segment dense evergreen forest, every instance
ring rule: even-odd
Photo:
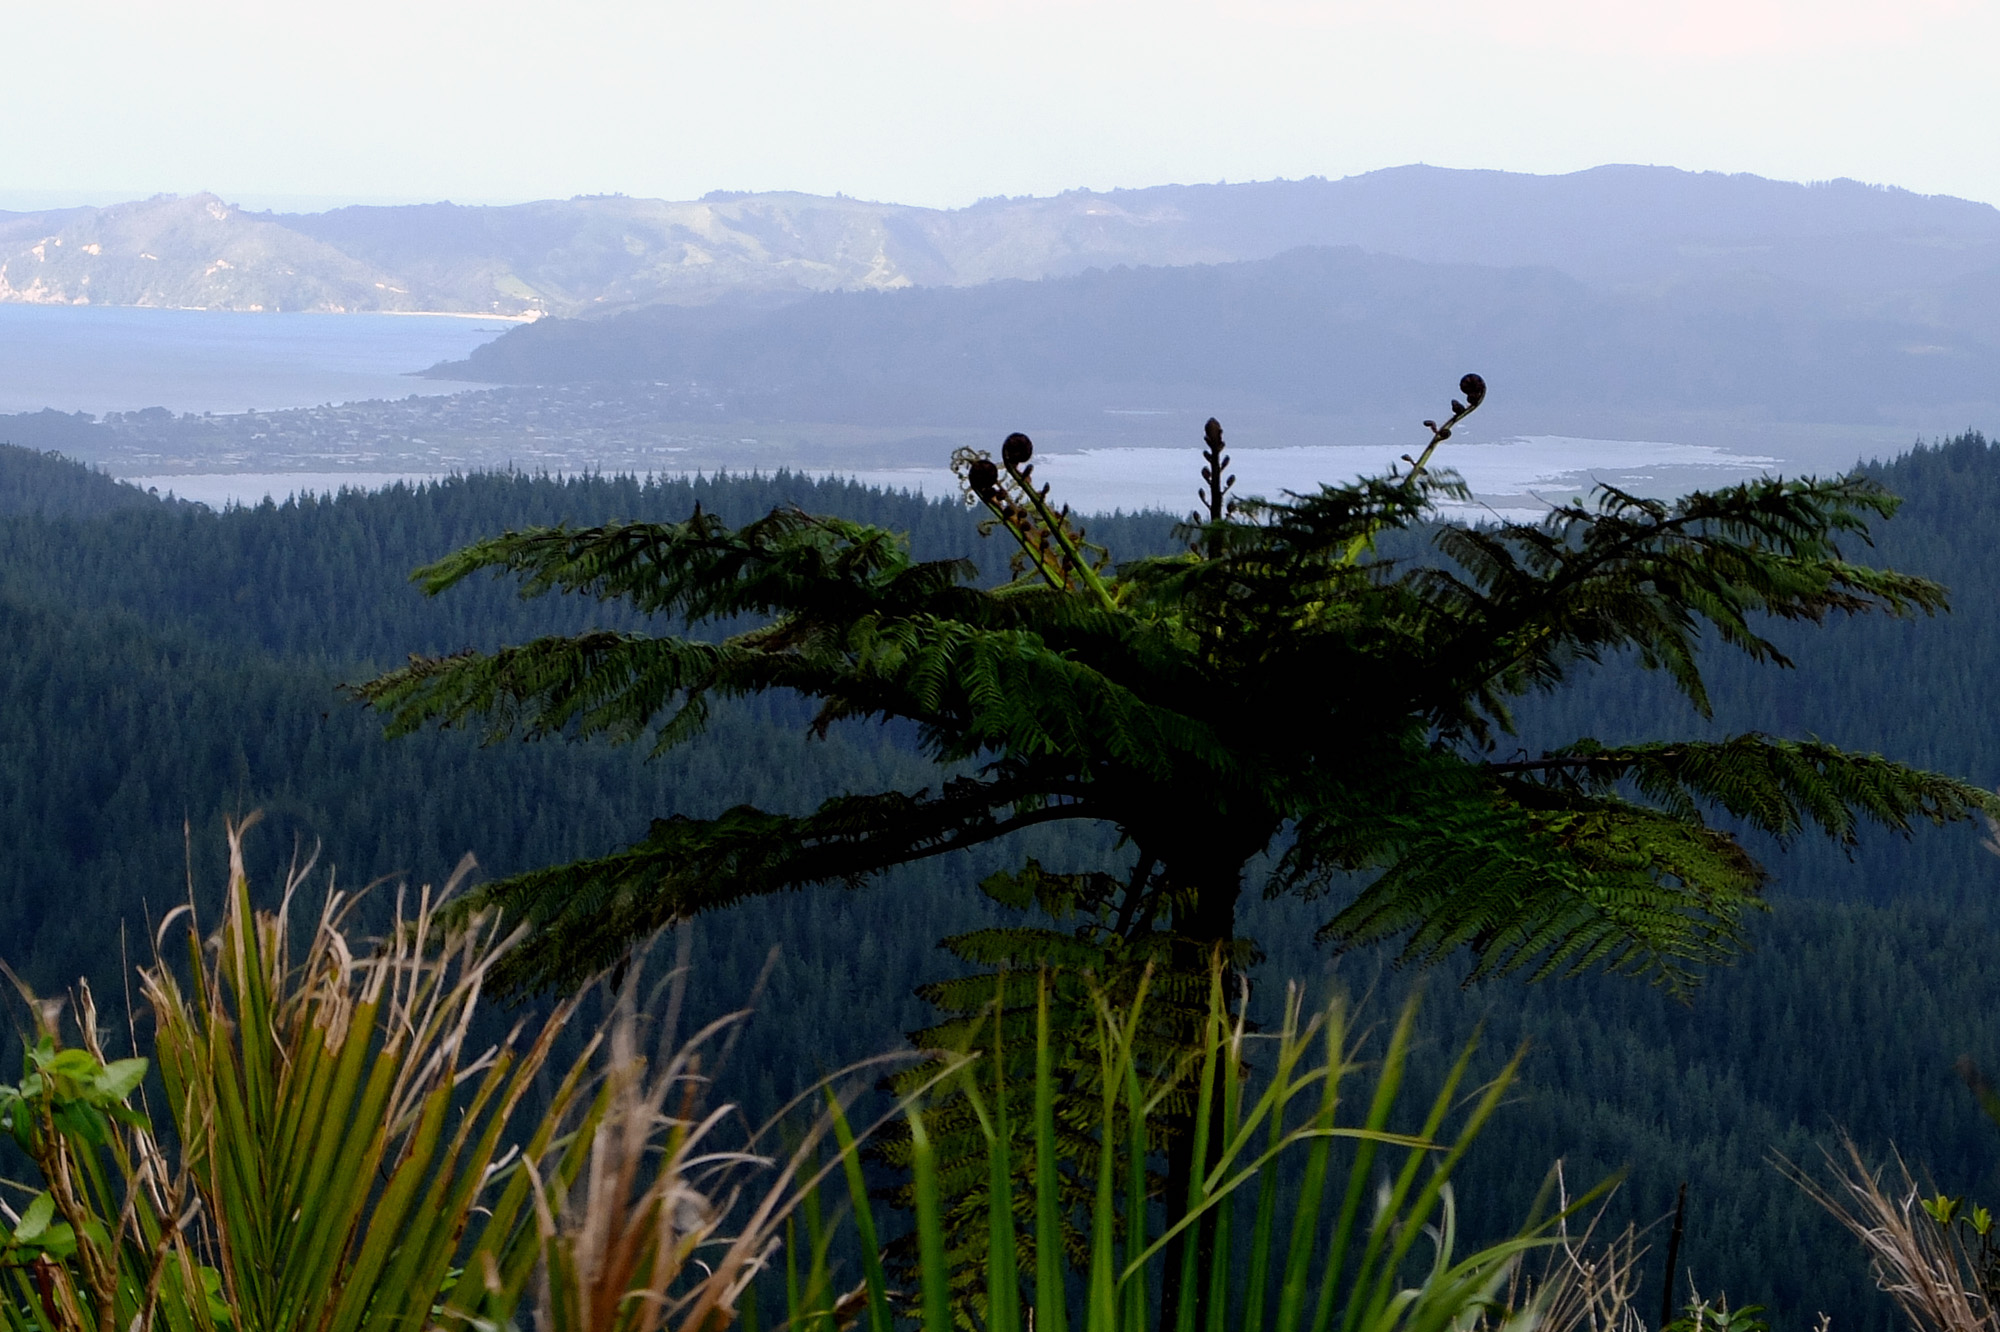
[[[388,874],[439,882],[467,850],[494,874],[611,850],[668,810],[707,814],[739,802],[801,809],[838,790],[925,785],[936,776],[894,728],[848,726],[807,741],[799,710],[774,701],[726,709],[703,742],[651,763],[641,747],[503,742],[452,732],[384,741],[378,721],[338,691],[415,651],[440,652],[617,621],[611,607],[550,597],[523,603],[506,584],[483,583],[426,601],[407,572],[478,536],[536,523],[684,517],[695,503],[737,522],[789,503],[906,531],[920,553],[1003,560],[962,507],[789,475],[666,482],[496,475],[223,512],[157,501],[49,455],[0,448],[0,828],[0,956],[45,990],[86,974],[101,994],[122,993],[125,962],[149,951],[147,919],[219,888],[223,816],[265,810],[254,844],[264,885],[314,846],[347,886]],[[1853,1243],[1774,1170],[1774,1152],[1808,1165],[1842,1127],[1878,1157],[1893,1143],[1947,1185],[2000,1199],[2000,1137],[1952,1071],[1960,1055],[2000,1068],[2000,964],[1992,944],[2000,863],[1968,829],[1868,842],[1849,860],[1817,844],[1766,850],[1777,880],[1751,956],[1713,976],[1689,1007],[1622,978],[1456,988],[1453,976],[1394,973],[1371,955],[1332,959],[1311,944],[1315,904],[1264,903],[1249,929],[1267,942],[1261,994],[1290,977],[1370,991],[1380,1014],[1409,986],[1424,986],[1435,1057],[1480,1025],[1493,1062],[1528,1042],[1525,1085],[1460,1174],[1460,1202],[1476,1230],[1517,1222],[1551,1162],[1562,1156],[1572,1186],[1628,1169],[1613,1217],[1652,1220],[1690,1183],[1687,1259],[1703,1292],[1768,1304],[1784,1328],[1827,1310],[1840,1330],[1892,1326]],[[1981,667],[2000,656],[2000,554],[1988,516],[2000,510],[2000,450],[1973,434],[1872,469],[1909,503],[1877,536],[1880,561],[1946,582],[1956,610],[1940,619],[1794,627],[1793,672],[1714,659],[1712,724],[1627,663],[1610,663],[1582,688],[1543,700],[1521,723],[1524,748],[1546,733],[1619,739],[1745,729],[1822,737],[1990,783],[2000,782],[2000,699]],[[1043,833],[1032,845],[902,870],[889,884],[750,903],[696,926],[696,976],[714,1006],[744,998],[773,946],[781,951],[731,1090],[766,1108],[836,1062],[877,1051],[929,1017],[910,989],[950,965],[934,941],[994,914],[973,887],[986,869],[1025,850],[1077,868],[1112,854],[1107,842]],[[1091,535],[1122,555],[1164,549],[1175,539],[1167,516],[1094,519]]]

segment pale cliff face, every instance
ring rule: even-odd
[[[210,195],[164,198],[100,209],[76,210],[51,221],[57,224],[41,235],[23,236],[18,222],[0,245],[0,300],[54,304],[262,310],[389,310],[415,308],[392,278],[325,245],[256,216],[244,214]]]
[[[700,302],[726,290],[893,289],[953,277],[947,266],[901,253],[906,248],[885,224],[884,207],[795,196],[769,196],[713,203],[599,200],[463,211],[497,215],[478,245],[383,244],[381,236],[361,236],[347,243],[310,234],[312,221],[245,213],[208,194],[12,218],[0,230],[0,301],[244,310],[441,311],[520,317],[547,313],[582,314],[663,300]]]

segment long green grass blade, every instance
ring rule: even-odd
[[[823,1217],[817,1171],[813,1180],[802,1191],[801,1203],[810,1249],[810,1262],[807,1279],[803,1323],[795,1318],[793,1326],[806,1328],[808,1332],[833,1332],[834,1322],[829,1256],[833,1235]]]
[[[1138,1260],[1145,1250],[1148,1228],[1148,1182],[1146,1170],[1147,1143],[1146,1136],[1147,1107],[1134,1054],[1138,1006],[1135,1002],[1134,1017],[1119,1050],[1127,1106],[1126,1161],[1126,1228],[1125,1241],[1128,1269],[1120,1289],[1125,1332],[1148,1332],[1148,1275]]]
[[[1300,1008],[1295,990],[1288,998],[1279,1038],[1279,1051],[1271,1085],[1260,1098],[1240,1137],[1246,1140],[1261,1118],[1268,1120],[1264,1159],[1275,1161],[1284,1147],[1286,1112],[1292,1097],[1293,1071],[1303,1048],[1298,1032]],[[1271,1261],[1275,1245],[1278,1170],[1269,1167],[1258,1170],[1259,1188],[1252,1238],[1242,1325],[1244,1332],[1265,1332],[1265,1308],[1269,1293]]]
[[[1264,1332],[1264,1308],[1268,1290],[1270,1262],[1274,1236],[1279,1172],[1273,1168],[1260,1171],[1257,1206],[1253,1225],[1242,1321],[1243,1332]],[[1279,1151],[1284,1132],[1283,1117],[1279,1115],[1269,1118],[1267,1154],[1273,1156]]]
[[[1223,1043],[1222,1032],[1223,1010],[1221,969],[1217,966],[1211,978],[1209,1004],[1203,1027],[1204,1036],[1193,1131],[1190,1147],[1192,1165],[1185,1204],[1186,1214],[1202,1213],[1208,1190],[1207,1168],[1212,1114],[1216,1090],[1218,1052]],[[1200,1261],[1203,1255],[1197,1239],[1205,1233],[1213,1234],[1213,1219],[1199,1223],[1186,1234],[1181,1245],[1177,1305],[1174,1314],[1176,1332],[1195,1332],[1196,1312],[1199,1303]]]
[[[434,1090],[426,1100],[424,1111],[406,1154],[398,1162],[369,1218],[369,1223],[361,1239],[361,1248],[339,1289],[335,1315],[329,1322],[329,1332],[348,1332],[361,1326],[377,1296],[377,1287],[396,1253],[401,1249],[420,1197],[419,1188],[437,1152],[451,1107],[449,1085]]]
[[[1358,1141],[1341,1210],[1328,1251],[1313,1332],[1326,1332],[1335,1308],[1336,1297],[1350,1261],[1349,1255],[1362,1204],[1374,1167],[1377,1143],[1364,1137]],[[1375,1090],[1364,1127],[1377,1132],[1385,1131],[1404,1077],[1417,1011],[1417,1002],[1414,997],[1406,1004],[1393,1031],[1378,1072]],[[1352,1298],[1342,1322],[1342,1332],[1352,1332],[1361,1315],[1360,1301]],[[1359,1270],[1353,1275],[1354,1289],[1358,1290],[1364,1276]]]
[[[1306,1165],[1293,1217],[1286,1266],[1281,1280],[1275,1328],[1277,1332],[1296,1332],[1305,1313],[1312,1263],[1317,1247],[1320,1213],[1325,1192],[1340,1083],[1330,1074],[1321,1080],[1321,1103],[1310,1124],[1316,1135],[1308,1147]],[[1329,1067],[1342,1057],[1331,1023],[1326,1031]],[[1293,1023],[1287,1038],[1304,1045]]]
[[[923,1332],[952,1332],[949,1283],[935,1152],[924,1127],[921,1113],[913,1107],[908,1113],[914,1192],[916,1205]]]
[[[1116,1226],[1116,1168],[1117,1152],[1115,1126],[1119,1080],[1113,1049],[1113,1025],[1108,1014],[1100,1011],[1097,1018],[1101,1103],[1096,1184],[1091,1231],[1091,1263],[1086,1310],[1086,1332],[1118,1332],[1116,1263],[1114,1249]]]
[[[1205,1275],[1207,1316],[1203,1332],[1224,1332],[1229,1325],[1231,1264],[1234,1254],[1234,1231],[1236,1204],[1233,1198],[1219,1208],[1215,1217],[1215,1237],[1209,1271]],[[1242,1077],[1239,1027],[1231,1030],[1218,1062],[1223,1098],[1222,1142],[1225,1154],[1233,1149],[1240,1132]]]
[[[852,1207],[861,1254],[867,1302],[869,1332],[892,1332],[892,1317],[887,1303],[885,1274],[882,1265],[878,1232],[856,1142],[848,1120],[833,1088],[827,1088],[826,1099]]]
[[[1496,1109],[1514,1078],[1522,1055],[1518,1052],[1497,1078],[1486,1087],[1455,1140],[1440,1159],[1434,1159],[1430,1175],[1414,1202],[1407,1205],[1408,1220],[1398,1235],[1379,1276],[1372,1306],[1385,1305],[1393,1280],[1432,1212],[1436,1209],[1451,1173]],[[1449,1107],[1445,1102],[1446,1096],[1454,1093],[1477,1048],[1469,1043],[1458,1060],[1427,1126],[1426,1136],[1435,1136]],[[1414,1153],[1404,1175],[1414,1177],[1414,1168],[1426,1158]]]
[[[1402,1227],[1415,1231],[1408,1239],[1413,1244],[1425,1218],[1408,1211],[1411,1193],[1428,1153],[1423,1147],[1410,1148],[1368,1235],[1349,1297],[1348,1324],[1357,1326],[1381,1313],[1397,1274],[1397,1255],[1408,1247],[1395,1243]],[[1471,1061],[1474,1048],[1470,1044],[1461,1053],[1433,1101],[1418,1137],[1434,1143]],[[1390,1259],[1383,1261],[1385,1249]]]
[[[799,1332],[806,1327],[806,1300],[799,1271],[798,1217],[791,1216],[786,1218],[784,1226],[784,1240],[787,1314],[786,1327],[792,1332]]]
[[[397,1058],[384,1052],[371,1056],[371,1038],[379,1018],[379,1002],[358,1003],[345,1035],[341,1058],[331,1066],[338,1084],[328,1099],[328,1118],[306,1160],[306,1174],[279,1183],[277,1225],[284,1228],[275,1238],[273,1259],[280,1281],[276,1293],[278,1326],[291,1326],[291,1311],[323,1296],[354,1239],[389,1142],[385,1123],[397,1078]]]
[[[523,1160],[510,1168],[504,1190],[488,1211],[464,1261],[475,1278],[459,1282],[446,1306],[446,1324],[468,1325],[479,1319],[499,1327],[514,1320],[517,1301],[543,1248],[534,1208],[537,1171],[550,1196],[560,1200],[573,1184],[607,1110],[612,1090],[608,1082],[601,1083],[585,1113],[571,1126],[571,1111],[592,1069],[592,1060],[602,1041],[593,1038],[573,1062],[523,1149]],[[545,1029],[516,1076],[523,1086],[542,1065],[567,1011],[559,1011]],[[572,1127],[551,1171],[545,1165],[559,1129]]]
[[[466,1221],[486,1181],[486,1175],[507,1124],[504,1110],[517,1059],[510,1051],[496,1056],[471,1101],[460,1114],[460,1128],[440,1159],[441,1165],[381,1285],[406,1301],[405,1311],[415,1322],[428,1320],[433,1293],[443,1287],[455,1254],[460,1249]],[[378,1315],[371,1309],[369,1321]]]
[[[1019,1281],[1016,1231],[1013,1214],[1013,1176],[1011,1156],[1011,1131],[1007,1108],[1002,1019],[1004,1011],[1004,991],[996,997],[993,1012],[993,1059],[995,1100],[991,1123],[987,1125],[988,1179],[988,1332],[1019,1332]]]

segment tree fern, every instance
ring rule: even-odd
[[[969,496],[1019,548],[1017,581],[983,589],[963,561],[920,561],[882,529],[783,509],[735,529],[698,510],[684,522],[511,532],[460,551],[417,575],[435,593],[483,571],[519,579],[525,596],[561,591],[617,600],[659,620],[659,630],[551,638],[491,653],[420,659],[360,688],[398,732],[431,723],[650,742],[664,752],[701,733],[713,699],[785,690],[814,701],[818,731],[850,717],[904,720],[951,777],[931,791],[855,793],[798,816],[740,807],[706,820],[669,813],[620,853],[487,884],[470,905],[497,905],[535,928],[504,982],[564,985],[604,965],[662,924],[757,894],[867,878],[890,866],[987,842],[1040,822],[1083,820],[1115,828],[1141,870],[1111,885],[1106,920],[1128,942],[1155,931],[1203,948],[1230,944],[1247,864],[1281,850],[1272,890],[1313,894],[1361,882],[1325,923],[1334,942],[1394,939],[1417,961],[1470,953],[1477,974],[1615,967],[1682,989],[1732,949],[1765,875],[1731,835],[1708,824],[1718,811],[1785,838],[1813,829],[1846,843],[1869,821],[1899,832],[2000,807],[1972,785],[1816,742],[1764,738],[1607,748],[1588,736],[1541,756],[1495,759],[1514,701],[1613,654],[1632,653],[1706,711],[1703,644],[1787,666],[1767,624],[1861,613],[1931,613],[1945,604],[1937,584],[1847,558],[1896,501],[1867,479],[1760,480],[1667,502],[1606,488],[1535,523],[1472,527],[1431,521],[1431,503],[1464,487],[1430,462],[1485,391],[1474,376],[1407,470],[1267,502],[1231,494],[1220,427],[1211,425],[1187,553],[1110,565],[1033,475],[1032,444],[1011,435],[998,461],[965,449],[954,459]],[[1400,561],[1380,553],[1394,532],[1430,533],[1434,558]]]

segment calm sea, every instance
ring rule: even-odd
[[[104,307],[38,306],[0,303],[0,414],[53,408],[97,414],[159,406],[178,412],[240,412],[455,391],[468,386],[408,377],[410,372],[465,355],[510,327],[492,319],[437,316],[282,313],[259,314]]]

